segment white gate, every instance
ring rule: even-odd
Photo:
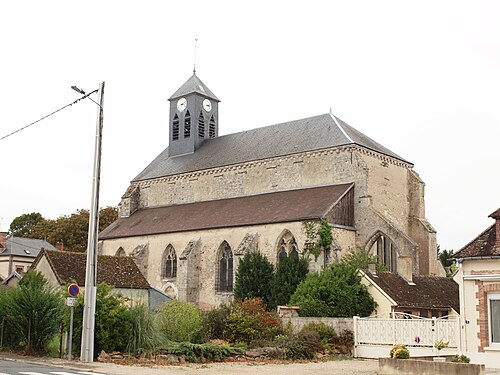
[[[452,355],[460,352],[460,324],[458,319],[439,319],[435,318],[429,319],[420,318],[412,319],[394,319],[364,318],[354,317],[354,357],[373,358],[388,357],[393,344],[403,344],[407,346],[410,352],[410,357],[433,356],[438,355],[438,351],[433,347],[437,340],[448,341],[448,348],[440,350],[440,355]]]

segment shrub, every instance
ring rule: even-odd
[[[211,310],[205,313],[205,319],[206,323],[204,332],[204,336],[209,340],[216,339],[226,339],[226,331],[227,319],[231,311],[231,307],[223,304],[217,308]]]
[[[233,342],[241,341],[253,345],[266,340],[271,340],[282,331],[280,320],[273,314],[267,311],[261,298],[254,298],[237,302],[227,319],[227,328],[228,338]]]
[[[235,298],[241,300],[258,297],[263,299],[266,305],[269,306],[270,286],[271,280],[273,276],[274,267],[267,259],[265,256],[257,252],[247,252],[238,264],[238,269],[235,276],[235,283],[234,294]]]
[[[463,355],[456,355],[452,357],[451,362],[458,363],[470,363],[470,358],[462,354]]]
[[[410,354],[408,349],[407,349],[406,345],[400,344],[394,344],[390,352],[390,358],[406,359],[410,358]]]
[[[225,345],[217,345],[212,343],[196,344],[188,342],[170,342],[165,345],[158,351],[159,353],[172,354],[179,356],[184,356],[185,360],[189,362],[221,361],[228,357],[240,354],[244,351],[243,350]]]
[[[125,351],[130,338],[131,330],[131,314],[127,305],[128,299],[120,293],[113,293],[114,286],[102,283],[97,286],[96,297],[95,330],[94,355],[103,350],[107,352],[118,351]],[[84,295],[80,294],[74,309],[73,352],[79,352],[81,345],[81,341],[84,301]],[[65,318],[65,326],[69,327],[69,311],[67,311]]]
[[[199,308],[192,304],[187,302],[175,300],[164,304],[160,310],[161,318],[160,328],[169,340],[179,342],[185,341],[194,343],[200,341],[204,322],[204,318],[203,314]]]
[[[311,359],[315,358],[315,353],[324,350],[318,333],[313,331],[302,331],[298,334],[282,336],[281,335],[277,341],[277,347],[281,349],[284,357],[284,359]]]
[[[158,324],[155,313],[149,310],[148,306],[142,304],[134,306],[130,310],[131,324],[130,337],[126,347],[127,352],[136,354],[151,353],[159,344],[161,340],[161,337],[158,331]]]
[[[337,335],[334,329],[326,324],[322,322],[312,322],[307,324],[303,327],[301,331],[312,331],[317,332],[322,342],[325,342],[332,343],[333,341],[337,336]]]
[[[342,354],[351,354],[354,346],[354,334],[352,330],[344,329],[338,336],[334,336],[330,342],[333,348],[337,353]]]
[[[375,309],[376,304],[365,286],[361,284],[356,268],[348,263],[344,262],[336,262],[324,270],[319,274],[308,274],[305,280],[300,283],[290,301],[291,304],[295,304],[300,306],[299,314],[302,316],[331,317],[351,317],[355,315],[367,316]]]
[[[50,286],[42,274],[37,271],[30,271],[25,274],[16,287],[2,294],[0,307],[2,318],[5,318],[5,328],[9,331],[5,333],[9,341],[12,346],[23,347],[27,353],[40,353],[44,352],[53,336],[58,330],[64,309],[63,297],[59,291]]]
[[[304,280],[308,272],[308,261],[304,258],[287,257],[279,263],[275,273],[270,283],[270,291],[269,308],[274,309],[280,305],[287,305],[296,289],[299,284]]]

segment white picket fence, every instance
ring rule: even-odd
[[[372,358],[389,357],[390,350],[393,344],[404,344],[409,348],[411,357],[434,356],[438,355],[438,351],[433,347],[437,340],[448,341],[448,348],[441,350],[440,355],[452,355],[460,352],[460,324],[458,319],[439,319],[435,318],[429,319],[420,318],[408,319],[396,319],[364,318],[354,317],[354,338],[355,342],[354,351],[354,357]]]

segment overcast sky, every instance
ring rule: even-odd
[[[306,117],[331,112],[412,163],[426,184],[426,215],[437,231],[440,247],[458,250],[494,222],[487,216],[500,206],[500,20],[500,2],[496,1],[264,1],[82,1],[17,1],[0,2],[0,28],[2,55],[0,62],[0,137],[23,126],[80,97],[69,87],[74,84],[90,92],[102,81],[106,81],[101,186],[101,206],[117,205],[131,180],[168,145],[168,98],[193,74],[194,38],[198,35],[197,74],[221,100],[219,111],[221,135]],[[90,206],[95,129],[97,106],[87,99],[1,142],[0,229],[7,230],[14,217],[36,211],[51,219]]]

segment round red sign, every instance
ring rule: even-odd
[[[68,292],[70,296],[75,297],[79,294],[80,290],[78,285],[76,284],[70,284],[68,287]]]

